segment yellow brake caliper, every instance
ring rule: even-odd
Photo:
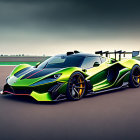
[[[80,97],[83,91],[82,87],[83,89],[82,79],[80,78],[79,80],[80,84],[79,97]]]
[[[138,82],[139,84],[140,82],[140,75],[139,75],[137,80]]]

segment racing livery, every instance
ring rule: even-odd
[[[133,59],[127,59],[125,58],[121,59],[121,55],[129,54],[132,53],[133,57],[140,53],[135,51],[134,52],[124,52],[120,51],[116,52],[104,52],[100,51],[95,54],[91,54],[81,53],[77,51],[72,52],[67,52],[66,54],[58,55],[52,57],[48,59],[41,63],[38,63],[35,67],[27,64],[22,64],[17,66],[6,79],[6,83],[3,89],[2,94],[26,95],[31,96],[38,101],[56,101],[65,99],[72,100],[80,100],[83,96],[92,95],[103,92],[117,89],[128,86],[134,88],[140,87],[140,61]],[[115,54],[115,58],[107,58],[111,54]],[[117,59],[117,54],[119,55],[119,59]],[[102,57],[105,53],[106,57]]]

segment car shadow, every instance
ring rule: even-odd
[[[1,95],[1,97],[7,100],[12,100],[18,102],[29,103],[34,104],[38,104],[42,105],[40,104],[44,105],[42,104],[51,105],[55,105],[59,103],[61,101],[48,101],[50,102],[46,101],[37,101],[33,98],[30,96],[18,95],[20,96],[12,95],[6,94],[8,95]]]

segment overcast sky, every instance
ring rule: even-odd
[[[75,50],[79,50],[85,52],[93,52],[96,50],[113,50],[117,49],[132,50],[140,50],[140,4],[139,0],[0,0],[0,53],[9,54],[23,54],[21,53],[40,55],[44,54],[48,55],[52,55],[60,53],[64,53],[67,51]]]

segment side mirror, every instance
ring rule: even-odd
[[[94,67],[98,67],[100,65],[99,62],[95,62],[93,66]]]
[[[82,69],[83,72],[87,72],[87,70],[86,69]]]
[[[40,64],[42,62],[38,62],[35,66],[36,69]]]

